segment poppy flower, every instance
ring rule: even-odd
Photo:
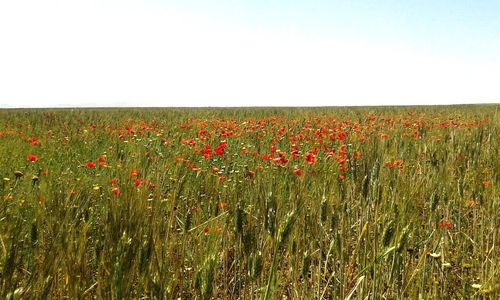
[[[468,207],[472,207],[476,206],[477,203],[476,202],[474,199],[470,199],[470,201],[469,199],[466,205]]]
[[[38,161],[38,157],[36,155],[30,154],[27,156],[27,160],[31,162],[35,162]]]
[[[129,174],[129,177],[138,177],[139,175],[139,174],[135,168],[133,170],[132,168]]]
[[[36,146],[40,145],[40,141],[35,137],[32,137],[28,138],[28,141],[31,145]]]
[[[218,146],[218,148],[225,148],[227,146],[227,142],[225,141],[221,141]]]
[[[305,159],[308,163],[309,164],[315,164],[317,160],[315,155],[312,153],[307,153]]]
[[[438,224],[438,228],[441,229],[443,228],[450,229],[452,228],[452,224],[447,220],[441,220]]]
[[[216,155],[220,155],[224,154],[224,148],[219,146],[219,147],[216,148],[214,152],[215,152]]]
[[[86,163],[86,167],[89,168],[94,168],[95,167],[95,163],[92,161],[90,161]]]
[[[302,173],[301,169],[296,168],[296,169],[293,170],[293,173],[298,176],[301,176],[302,174]]]
[[[137,187],[143,183],[144,182],[140,179],[136,179],[134,183],[135,186]]]
[[[118,178],[115,178],[111,179],[111,185],[114,186],[118,183],[119,179],[118,181]]]
[[[210,228],[207,226],[205,226],[203,230],[204,233],[207,234],[210,232]]]
[[[113,187],[115,188],[112,188],[111,192],[112,190],[112,192],[115,196],[119,196],[121,193],[120,189],[117,187]]]
[[[339,140],[343,141],[345,139],[346,135],[347,134],[343,132],[339,132],[338,134],[337,132],[337,136]]]
[[[491,181],[483,181],[482,183],[484,187],[488,187],[492,185]]]

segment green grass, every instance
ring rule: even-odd
[[[500,160],[498,145],[499,124],[498,105],[470,106],[349,108],[129,109],[73,109],[1,110],[0,116],[0,297],[11,299],[179,299],[380,299],[496,299],[500,293],[499,238],[500,221],[498,188]],[[218,145],[225,149],[221,155],[214,153]],[[30,161],[27,155],[36,155],[37,161]],[[86,165],[91,161],[96,165],[92,169]]]

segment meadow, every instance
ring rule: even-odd
[[[48,109],[0,110],[0,297],[10,299],[498,299],[500,293],[499,134],[499,105],[471,105],[463,106],[334,108]]]

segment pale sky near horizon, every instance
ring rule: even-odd
[[[294,1],[178,0],[169,1],[153,0],[53,1],[18,0],[0,2],[0,107],[103,106],[292,106],[385,105],[500,103],[500,1],[342,1],[298,0]]]

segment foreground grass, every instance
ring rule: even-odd
[[[104,298],[261,299],[286,298],[300,299],[375,298],[401,299],[434,298],[497,298],[500,290],[499,201],[498,105],[480,106],[332,109],[260,109],[10,110],[0,111],[0,176],[0,296],[15,299],[69,298],[74,299]]]

